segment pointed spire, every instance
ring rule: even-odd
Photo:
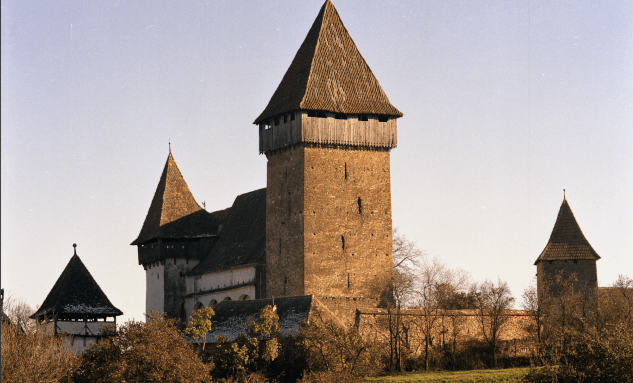
[[[76,249],[77,245],[76,243],[73,243],[74,253],[75,257],[77,254]]]
[[[578,260],[582,259],[597,260],[601,258],[595,251],[584,236],[565,197],[558,213],[557,219],[547,245],[535,263],[535,264],[542,260]]]
[[[72,244],[75,249],[74,254],[37,312],[30,317],[32,318],[43,319],[47,317],[56,316],[61,319],[66,318],[97,317],[118,316],[123,314],[120,310],[113,306],[89,272],[76,253],[76,244]]]
[[[273,116],[299,109],[308,110],[320,110],[338,113],[386,115],[400,117],[404,115],[390,103],[387,97],[344,26],[332,2],[328,0],[324,4],[280,84],[262,114],[255,120],[255,124]]]
[[[178,233],[167,232],[165,226],[173,222],[202,210],[196,201],[188,187],[170,151],[159,182],[141,231],[138,237],[131,245],[139,245],[150,240],[160,238],[178,236]],[[182,229],[172,225],[171,230]]]

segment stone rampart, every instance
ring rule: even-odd
[[[398,314],[395,310],[377,309],[358,309],[356,312],[355,325],[363,338],[380,344],[389,342],[389,321],[395,321],[399,315],[404,329],[404,342],[414,355],[423,352],[423,348],[425,336],[422,330],[425,316],[422,310],[411,309],[401,310]],[[473,340],[484,341],[481,322],[480,318],[475,310],[444,310],[438,313],[431,332],[431,345],[436,346],[443,346],[450,345],[454,342],[459,346]],[[530,334],[527,328],[535,322],[530,313],[522,310],[507,310],[502,315],[508,320],[501,329],[498,336],[501,352],[519,355],[528,354],[531,348]]]

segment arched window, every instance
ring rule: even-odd
[[[212,309],[216,307],[218,304],[218,302],[214,299],[209,303],[209,307],[213,308]]]
[[[204,307],[204,306],[201,302],[197,302],[194,306],[194,311],[198,310]]]
[[[231,298],[227,296],[227,297],[224,298],[223,301],[231,301],[232,299]]]
[[[245,294],[242,294],[239,298],[238,300],[240,301],[244,301],[249,300],[251,299],[249,295]]]

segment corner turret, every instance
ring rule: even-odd
[[[597,290],[598,286],[596,262],[600,257],[585,238],[565,197],[558,213],[557,219],[547,244],[545,248],[534,263],[537,267],[537,282],[540,301],[546,300],[557,299],[564,295],[576,296],[587,304],[582,305],[587,308],[586,313],[597,306]]]

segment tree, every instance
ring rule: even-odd
[[[394,228],[392,234],[392,251],[394,264],[393,269],[403,274],[414,275],[419,267],[421,261],[425,255],[424,251],[418,249],[415,242],[408,240],[405,235],[398,233],[398,228]]]
[[[453,292],[462,288],[467,280],[466,274],[459,271],[453,271],[448,268],[437,258],[430,259],[424,259],[421,263],[418,269],[417,281],[415,295],[415,307],[423,313],[417,318],[420,330],[424,336],[424,361],[425,369],[429,370],[429,349],[432,343],[433,336],[437,331],[438,319],[445,314],[442,308]]]
[[[415,242],[410,241],[395,228],[392,235],[392,250],[394,263],[391,275],[385,279],[378,281],[375,287],[383,298],[382,306],[388,312],[383,324],[386,328],[387,342],[389,346],[389,370],[401,371],[405,351],[407,344],[405,337],[408,330],[408,324],[403,321],[402,310],[410,305],[413,299],[415,287],[417,270],[425,253],[416,247]]]
[[[604,288],[600,288],[600,308],[601,322],[602,327],[612,327],[619,323],[624,325],[633,327],[633,279],[623,275],[619,275],[617,280],[613,283],[612,287]]]
[[[529,322],[526,329],[529,334],[535,335],[534,342],[536,346],[536,354],[541,357],[542,351],[542,331],[545,302],[541,302],[539,299],[537,289],[533,282],[529,287],[524,290],[522,296],[523,300],[522,307],[530,316],[533,320]]]
[[[211,319],[215,313],[211,307],[203,307],[202,308],[195,310],[189,320],[186,328],[184,334],[201,346],[201,351],[204,351],[207,333],[211,331],[212,325]]]
[[[539,291],[538,303],[541,311],[544,315],[543,322],[543,331],[542,338],[547,338],[547,346],[558,350],[561,354],[565,354],[569,345],[578,334],[584,331],[586,324],[592,324],[591,319],[588,323],[586,315],[587,301],[586,289],[579,289],[576,274],[566,275],[562,273],[549,278],[543,279],[538,287]]]
[[[42,382],[49,383],[66,381],[78,365],[79,358],[66,341],[63,335],[56,335],[46,330],[45,325],[28,318],[33,312],[27,304],[9,297],[2,302],[3,319],[1,325],[1,382]]]
[[[506,311],[513,307],[514,299],[506,282],[499,279],[496,285],[492,282],[488,280],[480,284],[474,283],[471,288],[471,292],[475,300],[475,314],[484,339],[491,348],[493,356],[493,361],[494,367],[497,367],[497,355],[499,339],[501,333],[509,319]]]
[[[304,341],[304,345],[314,353],[311,369],[318,369],[321,365],[326,371],[356,376],[362,376],[372,370],[377,363],[377,354],[372,345],[364,340],[354,328],[344,328],[329,320],[324,320],[318,311],[312,321],[302,323],[300,334]]]
[[[228,339],[220,337],[216,345],[216,350],[214,354],[214,362],[220,375],[226,376],[249,372],[267,370],[271,363],[279,356],[281,331],[279,319],[274,306],[268,305],[260,310],[257,321],[249,317],[247,324],[246,333],[239,334],[235,341],[231,343]]]
[[[187,343],[184,337],[175,326],[176,319],[167,320],[160,314],[153,312],[147,316],[147,322],[129,321],[122,325],[113,333],[105,337],[98,343],[93,345],[82,357],[81,367],[75,376],[75,382],[112,382],[116,381],[135,382],[211,382],[210,371],[212,366],[204,363]]]

